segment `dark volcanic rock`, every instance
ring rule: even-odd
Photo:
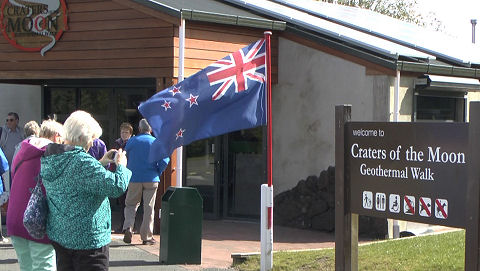
[[[330,166],[328,169],[320,172],[319,176],[309,176],[304,180],[300,180],[296,186],[290,190],[278,194],[274,199],[274,224],[304,229],[310,229],[329,232],[334,231],[335,225],[335,167]],[[388,233],[387,219],[376,218],[364,216],[359,216],[359,235],[366,237],[383,239]]]

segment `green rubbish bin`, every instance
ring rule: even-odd
[[[162,197],[162,202],[160,224],[160,263],[167,264],[201,264],[201,241],[203,213],[203,200],[196,188],[188,187],[169,187]]]

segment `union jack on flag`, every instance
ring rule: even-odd
[[[233,83],[235,86],[235,92],[240,92],[246,90],[248,79],[263,83],[265,79],[265,74],[257,71],[257,70],[265,67],[265,45],[264,47],[265,39],[257,41],[246,53],[243,49],[230,54],[223,59],[218,61],[211,65],[213,67],[218,67],[218,68],[207,73],[207,76],[211,86],[221,83],[223,84],[216,90],[212,96],[212,100],[217,100],[221,98]]]
[[[233,131],[251,128],[266,124],[265,94],[266,90],[266,45],[265,40],[261,39],[239,50],[212,64],[181,82],[156,94],[139,106],[139,111],[148,121],[152,127],[156,139],[150,152],[150,161],[158,161],[170,156],[174,149],[180,146],[188,144],[196,140],[212,137]]]

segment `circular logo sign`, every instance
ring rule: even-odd
[[[31,51],[39,51],[42,56],[55,45],[56,42],[67,28],[67,8],[64,0],[3,0],[0,12],[0,28],[4,37],[8,40],[8,42],[20,50]]]

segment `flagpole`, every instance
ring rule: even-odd
[[[266,62],[267,70],[266,68],[267,78],[266,82],[267,90],[267,122],[268,136],[267,140],[268,154],[267,162],[268,166],[268,186],[271,187],[272,185],[272,127],[272,116],[271,107],[272,109],[271,100],[272,102],[271,93],[271,54],[270,50],[271,46],[271,41],[270,39],[272,32],[266,30],[265,34],[266,46]]]
[[[267,78],[266,82],[267,90],[267,127],[268,131],[267,146],[268,153],[267,160],[267,170],[268,186],[271,188],[273,184],[273,164],[272,159],[273,155],[272,146],[272,108],[271,85],[271,38],[272,32],[267,31],[264,32],[266,43],[266,74]],[[268,208],[268,229],[272,228],[273,224],[273,205]]]
[[[261,271],[272,270],[273,266],[273,189],[272,180],[273,166],[272,159],[273,155],[272,148],[272,114],[271,83],[271,39],[272,32],[266,30],[264,34],[266,50],[266,84],[267,106],[267,184],[263,184],[261,187],[261,254],[260,265]]]
[[[178,78],[178,83],[184,80],[184,62],[185,40],[185,21],[182,17],[179,29],[179,55]],[[183,167],[183,146],[179,146],[181,147],[176,148],[176,187],[182,187]]]

